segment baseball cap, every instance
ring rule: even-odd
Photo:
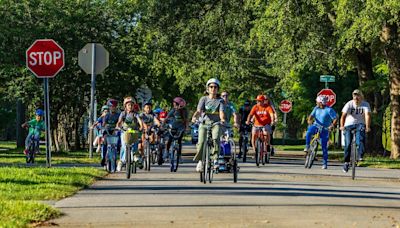
[[[354,95],[362,95],[362,93],[359,89],[355,89],[352,93]]]

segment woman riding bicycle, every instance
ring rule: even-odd
[[[197,153],[194,158],[194,161],[198,161],[196,169],[197,172],[201,172],[203,165],[201,160],[204,149],[204,143],[206,139],[207,133],[207,125],[209,125],[218,122],[225,123],[224,106],[222,100],[218,96],[218,91],[220,87],[220,83],[218,79],[212,78],[207,81],[206,86],[206,90],[207,96],[203,96],[199,101],[197,108],[192,118],[192,122],[195,123],[198,116],[201,116],[199,130],[199,137],[197,147]],[[219,153],[220,145],[219,141],[221,134],[220,125],[217,124],[212,127],[212,136],[214,148],[211,152],[211,155],[214,161],[216,161]]]
[[[260,94],[262,95],[258,95],[256,99],[257,103],[251,110],[250,113],[247,118],[246,124],[248,125],[250,124],[250,120],[254,117],[254,124],[252,130],[252,136],[251,140],[253,147],[254,152],[256,153],[255,149],[256,135],[256,129],[262,127],[264,137],[267,144],[267,148],[269,146],[269,142],[271,131],[271,123],[275,122],[274,117],[274,110],[269,104],[269,100],[266,95]]]
[[[318,133],[318,125],[323,127],[322,128],[320,133],[321,145],[323,153],[323,162],[322,169],[327,169],[328,159],[328,150],[329,130],[333,129],[337,121],[337,114],[333,109],[328,106],[326,106],[327,102],[327,98],[321,95],[316,98],[316,102],[317,106],[316,105],[308,118],[308,122],[310,125],[308,128],[306,135],[306,146],[304,150],[306,152],[308,152],[310,145],[311,140],[314,134]]]

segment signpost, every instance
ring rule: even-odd
[[[36,77],[44,79],[44,100],[45,114],[46,136],[46,163],[47,167],[51,167],[51,143],[50,139],[51,135],[50,126],[49,87],[48,82],[48,78],[52,78],[56,76],[61,69],[65,66],[64,51],[54,40],[50,39],[39,39],[34,42],[26,51],[26,63],[27,67]]]
[[[322,89],[317,95],[317,96],[321,95],[327,97],[327,106],[332,107],[336,102],[336,94],[332,91],[334,90],[328,89]]]
[[[286,132],[286,125],[287,113],[289,113],[292,109],[292,102],[288,100],[283,100],[280,102],[279,109],[284,113],[283,120],[284,129],[283,134],[283,144],[285,144]]]
[[[91,74],[91,98],[90,113],[89,126],[92,126],[94,122],[95,104],[95,78],[96,74],[100,74],[108,67],[109,63],[109,55],[108,51],[104,48],[102,44],[94,43],[88,43],[79,51],[78,56],[78,64],[87,74]],[[93,154],[93,130],[89,130],[89,157],[92,158]]]

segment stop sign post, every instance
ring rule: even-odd
[[[61,70],[65,64],[64,55],[64,51],[54,40],[50,39],[39,39],[34,42],[26,51],[26,66],[36,77],[44,79],[44,98],[45,114],[46,136],[46,161],[47,167],[51,167],[51,154],[50,147],[51,149],[50,138],[50,118],[49,95],[49,91],[48,78],[52,78],[56,76]]]
[[[332,107],[336,102],[336,94],[332,91],[334,90],[328,89],[323,89],[316,95],[319,96],[324,96],[326,97],[328,102],[327,101],[327,106]]]

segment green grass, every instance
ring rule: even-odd
[[[366,167],[379,168],[396,169],[400,169],[400,159],[395,160],[387,157],[366,157],[364,160],[364,161],[358,163],[358,166]]]
[[[88,159],[88,152],[54,153],[52,159],[53,168],[46,168],[46,165],[44,152],[37,157],[35,165],[26,165],[24,156],[21,149],[16,149],[15,144],[7,142],[6,143],[0,142],[0,148],[7,148],[7,151],[1,150],[0,155],[0,227],[25,227],[33,223],[39,223],[60,215],[60,211],[46,204],[38,201],[49,200],[58,200],[69,196],[90,185],[97,179],[105,175],[105,171],[94,167],[88,167],[94,163],[99,164],[99,159],[97,155],[95,159]],[[70,164],[79,164],[84,167],[74,167]],[[63,164],[68,164],[68,167],[62,167]],[[85,168],[84,164],[88,164]]]

